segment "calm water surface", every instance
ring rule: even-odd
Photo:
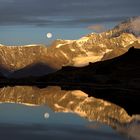
[[[23,87],[19,86],[14,87],[6,87],[0,89],[0,132],[1,140],[26,140],[44,140],[49,139],[53,140],[58,139],[66,139],[93,140],[106,140],[122,140],[133,139],[140,140],[140,126],[139,115],[135,116],[129,116],[126,111],[122,108],[116,105],[93,97],[89,97],[86,93],[78,90],[70,91],[61,90],[61,87],[49,87],[42,89],[26,86]]]

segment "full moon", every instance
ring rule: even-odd
[[[52,33],[47,33],[46,37],[47,35],[47,38],[52,38]]]
[[[46,112],[44,115],[44,118],[47,119],[48,119],[50,115],[48,115],[50,114]]]

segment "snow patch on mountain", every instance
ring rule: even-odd
[[[2,44],[0,44],[0,46],[5,46]]]
[[[63,53],[63,56],[67,59],[69,59],[68,55],[62,51],[60,51],[62,55]]]
[[[73,52],[77,50],[71,48],[70,50]]]
[[[72,59],[72,60],[74,64],[72,65],[79,67],[84,66],[89,64],[89,62],[93,62],[100,61],[102,59],[103,55],[90,55],[86,56],[78,56]]]
[[[65,44],[59,44],[55,46],[57,47],[55,48],[59,48]]]
[[[90,39],[87,37],[83,37],[81,38],[76,41],[75,41],[79,46],[83,46],[85,42],[86,42]]]

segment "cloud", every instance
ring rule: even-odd
[[[140,17],[138,17],[134,19],[131,19],[131,28],[134,33],[139,36],[140,36]]]
[[[106,29],[103,25],[95,24],[97,25],[93,25],[86,27],[90,30],[92,30],[96,32],[102,32],[106,30]]]
[[[11,25],[24,24],[28,25],[32,24],[37,25],[57,25],[68,26],[81,23],[86,25],[91,24],[95,24],[95,22],[100,23],[105,21],[109,22],[113,20],[113,22],[120,21],[120,17],[126,17],[135,16],[139,15],[139,10],[140,0],[135,0],[131,1],[125,0],[107,0],[104,5],[104,0],[86,0],[88,1],[80,0],[69,0],[71,1],[65,0],[23,0],[25,1],[19,0],[0,0],[0,25]],[[41,20],[40,17],[45,17]],[[52,19],[53,16],[53,19],[58,19],[57,21]],[[69,19],[65,21],[64,20],[64,19]]]

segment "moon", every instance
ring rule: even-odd
[[[46,34],[47,38],[52,38],[52,33],[48,33]]]
[[[50,117],[49,113],[46,112],[44,115],[44,118],[47,119]]]

